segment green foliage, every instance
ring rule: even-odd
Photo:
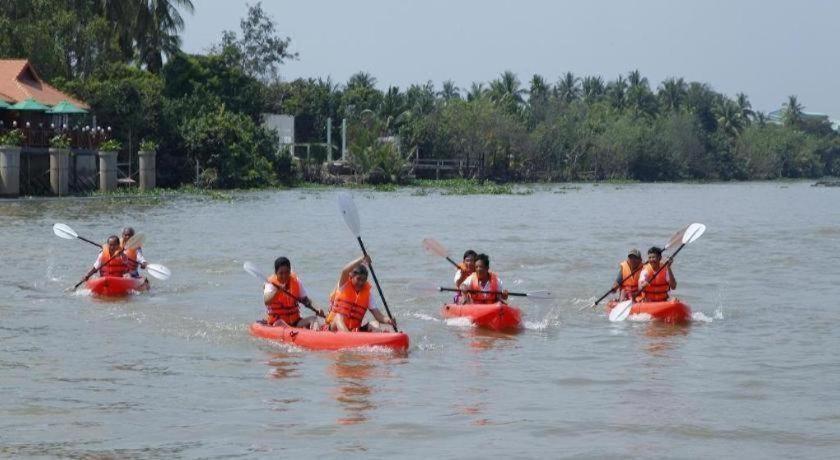
[[[24,136],[20,129],[15,128],[0,134],[0,146],[20,146],[24,140]]]
[[[155,152],[158,148],[158,144],[153,140],[147,138],[142,140],[139,145],[139,151],[150,152]]]
[[[98,150],[103,151],[114,152],[122,150],[122,144],[117,140],[112,138],[107,140],[100,144]]]
[[[70,149],[70,139],[67,135],[63,134],[58,134],[50,139],[49,143],[51,148],[60,149]]]
[[[248,117],[243,114],[227,111],[223,105],[215,109],[188,120],[183,125],[180,130],[187,156],[204,168],[205,186],[216,188],[253,187],[274,184],[276,180],[275,160],[277,140],[275,135],[258,126]]]

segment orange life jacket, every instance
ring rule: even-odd
[[[620,263],[621,277],[624,280],[620,287],[621,292],[626,293],[628,299],[632,299],[635,298],[638,292],[638,283],[642,269],[637,269],[634,273],[628,262],[625,260]]]
[[[102,251],[99,258],[100,271],[99,269],[100,276],[110,276],[121,277],[125,275],[129,270],[125,259],[125,255],[121,252],[119,256],[112,258],[113,254],[110,253],[108,244],[102,244]]]
[[[477,291],[469,293],[471,302],[477,304],[488,304],[495,303],[501,300],[501,295],[497,293],[499,290],[498,276],[493,272],[489,272],[489,292],[484,292],[479,282],[477,273],[473,273],[464,283],[467,284],[470,291]]]
[[[335,314],[340,314],[343,316],[345,325],[349,330],[354,330],[359,328],[366,313],[370,306],[371,294],[371,285],[367,281],[361,291],[357,292],[351,282],[348,281],[338,289],[334,290],[330,297],[331,305],[331,310],[326,322],[332,323]]]
[[[139,264],[137,262],[137,253],[140,248],[136,248],[134,249],[125,249],[123,253],[126,257],[126,264],[129,272],[133,274],[138,273],[138,268]],[[120,247],[124,248],[125,242],[126,241],[121,238],[120,241]]]
[[[649,263],[642,269],[645,273],[648,284],[644,289],[641,295],[642,301],[653,302],[665,301],[669,298],[670,285],[667,278],[668,269],[664,268],[657,274],[655,278],[651,279],[652,275],[656,272]]]
[[[269,324],[273,324],[276,320],[280,319],[293,327],[301,318],[296,298],[300,298],[300,282],[293,271],[290,275],[289,280],[284,287],[291,295],[276,287],[278,286],[282,286],[276,274],[269,277],[268,282],[275,286],[277,291],[267,305],[267,316],[266,320]]]

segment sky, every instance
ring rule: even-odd
[[[796,95],[807,112],[821,112],[840,119],[840,95],[838,74],[840,45],[837,23],[840,13],[840,0],[780,0],[578,0],[574,1],[498,0],[335,0],[264,0],[263,9],[276,21],[280,35],[291,37],[291,50],[299,53],[299,59],[285,63],[280,70],[282,79],[330,77],[336,82],[346,82],[351,75],[362,70],[374,75],[381,90],[393,85],[404,89],[413,83],[433,82],[438,89],[445,79],[466,90],[472,82],[488,82],[507,70],[515,72],[526,89],[531,76],[538,73],[553,83],[568,70],[577,76],[600,75],[607,81],[636,68],[648,78],[654,91],[663,79],[674,76],[708,83],[716,90],[732,96],[741,91],[747,94],[756,110],[768,112],[781,107],[789,95]],[[186,26],[182,34],[184,51],[202,54],[220,39],[223,30],[240,31],[239,23],[252,0],[194,0],[195,12],[185,16]]]

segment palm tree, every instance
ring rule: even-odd
[[[405,110],[405,100],[398,87],[390,86],[384,95],[380,109],[380,113],[383,117],[387,118],[391,117],[396,118]]]
[[[442,89],[436,94],[440,97],[446,102],[456,99],[460,99],[460,88],[458,88],[452,80],[448,80],[443,83]]]
[[[587,76],[582,81],[582,92],[584,100],[588,103],[592,103],[595,102],[604,96],[606,88],[602,77],[598,76]]]
[[[756,115],[754,111],[752,110],[750,102],[747,95],[741,92],[736,94],[736,99],[735,101],[739,109],[739,112],[745,125],[749,126],[750,122]]]
[[[607,86],[607,95],[611,106],[618,110],[622,110],[626,104],[626,99],[627,83],[623,76],[619,75],[615,81],[611,82]]]
[[[373,89],[376,83],[376,79],[370,74],[366,72],[357,72],[350,77],[347,84],[347,88],[356,88]]]
[[[499,79],[493,80],[490,84],[490,98],[497,102],[508,100],[518,105],[522,103],[525,90],[521,88],[519,80],[514,73],[508,70],[502,73]]]
[[[561,99],[569,103],[577,99],[580,95],[580,89],[578,85],[580,79],[574,76],[573,72],[566,72],[561,78],[555,89],[557,96]]]
[[[784,110],[784,122],[786,126],[796,127],[800,126],[803,120],[803,111],[804,107],[798,102],[798,96],[792,95],[788,97],[788,102],[783,104]]]
[[[473,101],[481,99],[484,97],[487,91],[484,87],[483,83],[473,82],[470,89],[467,93],[467,101]]]
[[[648,81],[646,77],[642,77],[640,71],[637,69],[628,73],[628,83],[630,88],[642,86],[649,88]]]
[[[535,74],[532,78],[530,82],[529,97],[530,102],[532,103],[536,101],[542,101],[548,99],[549,86],[546,80],[542,76]]]
[[[727,98],[723,97],[718,101],[713,110],[719,128],[728,135],[733,138],[737,137],[740,133],[744,126],[743,120],[737,103]]]
[[[658,97],[663,108],[669,111],[677,111],[682,105],[687,94],[687,85],[683,78],[669,78],[664,80],[658,89]]]
[[[163,65],[163,55],[170,57],[180,51],[181,38],[178,34],[184,27],[184,21],[178,9],[191,13],[195,10],[191,0],[141,0],[142,7],[138,10],[135,39],[139,53],[139,59],[151,73],[158,73]]]

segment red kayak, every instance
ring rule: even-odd
[[[373,332],[342,332],[322,330],[312,331],[314,330],[282,326],[268,326],[258,321],[250,325],[250,332],[253,336],[282,342],[305,348],[317,350],[336,350],[365,347],[383,347],[398,351],[407,351],[409,344],[409,339],[406,333],[398,332],[383,333]]]
[[[86,287],[90,290],[93,295],[107,297],[114,297],[125,296],[129,294],[133,291],[139,291],[147,289],[148,285],[144,285],[146,278],[132,278],[105,276],[86,281]]]
[[[462,317],[469,318],[475,326],[481,327],[499,331],[506,330],[515,330],[521,328],[521,311],[519,308],[502,303],[494,303],[492,304],[446,304],[442,309],[442,314],[444,318],[457,318]]]
[[[667,301],[661,302],[642,302],[633,304],[630,311],[630,315],[646,314],[650,315],[653,319],[669,323],[681,323],[691,321],[691,311],[690,307],[677,299]],[[607,310],[608,314],[618,302],[614,300],[608,303]]]

